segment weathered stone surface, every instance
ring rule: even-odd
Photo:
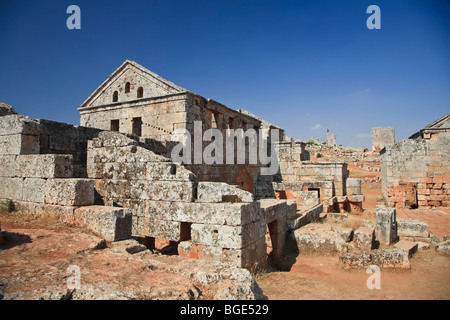
[[[128,209],[115,207],[95,206],[87,206],[85,207],[81,207],[75,210],[72,223],[84,226],[103,237],[107,241],[115,241],[127,239],[131,237],[132,218],[131,211]]]
[[[7,178],[3,177],[1,178],[0,179],[0,198],[6,199],[17,200],[21,201],[23,198],[23,178]]]
[[[414,253],[417,252],[418,248],[418,243],[404,240],[401,240],[395,244],[394,247],[405,251],[408,255],[409,258],[411,258]]]
[[[32,120],[28,117],[17,115],[6,115],[0,117],[0,136],[20,134],[18,135],[39,135],[40,131],[39,124],[34,120]]]
[[[329,212],[326,217],[327,217],[330,221],[341,222],[348,218],[348,214],[346,213],[339,213]]]
[[[327,225],[317,224],[309,224],[298,229],[290,233],[290,236],[296,241],[298,249],[300,253],[304,252],[311,253],[327,253],[346,252],[348,249],[346,242],[340,234]]]
[[[345,252],[340,255],[340,260],[344,268],[350,269],[355,268],[366,268],[371,265],[375,265],[381,268],[410,268],[410,264],[408,256],[408,253],[403,250],[396,248],[392,249],[386,249],[365,251],[355,252]]]
[[[48,179],[45,195],[45,204],[51,204],[73,206],[82,206],[94,204],[94,180],[86,179]]]
[[[354,231],[354,239],[356,243],[359,248],[367,250],[371,250],[373,246],[373,242],[374,230],[373,228],[363,227],[359,227],[358,229]]]
[[[227,226],[221,225],[199,224],[191,224],[191,235],[193,243],[198,244],[202,244],[210,246],[216,246],[224,248],[240,249],[250,244],[252,239],[252,233],[261,234],[261,237],[266,233],[261,230],[264,230],[262,226],[257,226],[253,223],[243,226]]]
[[[0,173],[0,177],[15,177],[16,175],[16,159],[17,155],[0,155],[0,169],[1,167]]]
[[[172,241],[177,241],[184,240],[186,239],[182,239],[182,234],[181,230],[182,222],[161,220],[148,219],[147,221],[146,236],[154,237],[155,238],[159,238]]]
[[[362,194],[361,189],[362,179],[348,178],[346,180],[347,195],[360,195]]]
[[[151,182],[144,180],[132,180],[130,183],[130,197],[133,199],[152,200],[179,201],[192,202],[194,199],[195,182],[173,181],[155,181]]]
[[[450,252],[450,240],[446,240],[446,241],[438,243],[436,246],[435,250],[439,252],[443,252],[448,253]]]
[[[344,241],[348,242],[352,241],[353,237],[353,230],[350,228],[341,227],[341,226],[332,225],[331,228],[334,231],[340,235]]]
[[[44,155],[18,155],[16,159],[17,162],[15,172],[16,176],[31,178],[69,178],[73,177],[73,155],[42,154]]]
[[[129,239],[127,240],[121,240],[114,242],[109,245],[111,249],[114,253],[119,251],[123,253],[135,254],[148,250],[146,246],[133,239]]]
[[[0,116],[13,115],[17,114],[13,107],[12,106],[2,102],[0,102]]]
[[[398,226],[396,218],[396,209],[383,206],[376,206],[376,220],[375,235],[377,240],[380,244],[389,245],[397,239],[397,228]]]
[[[404,218],[401,218],[397,219],[397,225],[398,235],[401,237],[423,237],[427,238],[429,234],[429,227],[427,223],[423,222],[420,221],[416,219]]]
[[[253,202],[254,198],[252,193],[240,189],[236,186],[233,186],[225,183],[217,182],[199,182],[198,185],[197,197],[199,202],[210,202],[214,203],[221,202]]]
[[[323,204],[320,204],[312,208],[306,210],[292,217],[287,221],[289,230],[294,230],[299,228],[310,223],[318,218],[319,216],[323,211]]]
[[[40,203],[44,203],[45,197],[46,185],[47,179],[37,178],[25,178],[23,181],[23,186],[22,199],[20,200],[31,202]]]
[[[39,136],[37,135],[13,134],[8,135],[0,135],[0,154],[5,155],[31,154],[39,154]]]
[[[364,202],[365,200],[365,195],[360,194],[358,195],[348,195],[347,197],[348,201],[353,202]]]

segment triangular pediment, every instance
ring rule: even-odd
[[[425,127],[424,129],[435,129],[446,128],[450,128],[450,113],[449,113],[444,116],[430,124]]]
[[[80,109],[132,101],[140,99],[150,98],[185,92],[187,92],[187,90],[163,78],[133,61],[127,60],[110,75],[86,100],[81,106]],[[138,94],[138,88],[142,88],[142,96]],[[113,98],[115,94],[118,98]]]

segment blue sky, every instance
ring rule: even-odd
[[[234,109],[244,108],[285,129],[289,136],[305,140],[315,137],[325,141],[325,129],[336,133],[338,144],[371,147],[370,128],[377,126],[394,126],[397,140],[403,139],[450,111],[450,1],[440,0],[405,1],[323,0],[288,1],[280,0],[149,1],[140,0],[50,1],[0,0],[0,101],[13,105],[18,113],[28,116],[79,124],[78,106],[126,59],[133,60],[171,81],[193,92],[218,101]],[[66,28],[67,8],[72,3],[81,8],[81,30],[70,30]],[[370,30],[366,27],[367,7],[374,4],[381,8],[381,30]]]

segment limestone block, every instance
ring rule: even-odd
[[[196,179],[195,175],[190,171],[179,165],[169,162],[147,162],[146,165],[146,179],[150,180],[179,181],[195,181]]]
[[[51,204],[73,206],[86,206],[94,204],[94,180],[86,179],[47,179],[47,186],[45,194],[45,204]]]
[[[132,180],[130,183],[130,194],[132,199],[164,200],[169,201],[179,201],[192,202],[194,199],[194,191],[195,183],[191,182],[177,181],[158,181],[136,180]]]
[[[348,218],[348,214],[346,213],[338,213],[331,212],[327,213],[327,219],[331,220],[329,221],[341,222]]]
[[[224,248],[240,249],[250,244],[249,241],[251,237],[249,234],[246,234],[249,228],[244,228],[240,226],[224,226],[220,225],[198,224],[191,224],[191,233],[192,241],[196,244],[202,244],[210,246],[216,246]]]
[[[23,181],[23,189],[22,200],[25,201],[39,203],[44,203],[47,179],[39,178],[25,178]]]
[[[118,132],[108,131],[103,131],[99,133],[98,137],[93,139],[93,143],[95,147],[119,147],[133,145],[138,145],[138,142],[135,140],[130,138],[125,135]]]
[[[44,154],[42,155],[18,155],[17,158],[16,175],[24,177],[37,178],[69,178],[73,177],[73,155],[51,154]]]
[[[0,103],[0,116],[2,117],[8,115],[13,115],[17,114],[13,107],[5,103],[1,102]]]
[[[361,187],[362,179],[348,178],[346,180],[347,195],[360,195],[361,193]]]
[[[373,245],[374,228],[364,227],[359,227],[358,229],[354,231],[354,239],[356,243],[359,248],[367,250],[371,250]]]
[[[381,268],[410,268],[410,264],[407,252],[403,250],[398,248],[393,249],[371,250],[370,251],[350,252],[342,253],[340,256],[340,260],[343,265],[346,269],[359,268],[366,268],[371,265],[375,265]]]
[[[17,115],[8,115],[0,117],[0,136],[9,135],[21,134],[26,135],[39,135],[40,131],[40,126],[36,121],[32,120],[28,117]]]
[[[211,224],[237,226],[244,225],[259,219],[259,207],[257,203],[208,203],[186,202],[152,201],[146,200],[143,207],[136,205],[133,210],[140,210],[144,215],[155,219],[179,221],[184,222],[203,223],[207,222]]]
[[[16,175],[16,170],[15,172],[16,166],[16,159],[17,155],[0,155],[0,177],[15,177]]]
[[[404,218],[401,218],[397,219],[397,230],[399,236],[402,237],[423,237],[427,238],[429,234],[429,227],[427,223],[423,222],[420,221],[416,219]]]
[[[199,182],[197,192],[198,202],[211,202],[215,203],[220,202],[253,202],[254,198],[252,193],[240,189],[236,186],[233,186],[225,183],[217,182]]]
[[[289,237],[291,237],[297,243],[297,247],[300,253],[304,252],[307,253],[325,253],[346,252],[348,249],[347,245],[343,238],[336,232],[332,230],[329,226],[318,224],[309,224],[290,233]]]
[[[161,220],[150,219],[146,221],[144,219],[144,223],[148,223],[148,225],[143,227],[146,229],[146,236],[168,240],[173,241],[178,241],[182,240],[182,231],[181,233],[182,222]]]
[[[74,222],[84,226],[103,237],[107,241],[116,241],[129,239],[132,234],[132,217],[131,210],[117,207],[95,206],[88,206],[84,207],[80,207],[74,211]]]
[[[418,243],[404,240],[401,240],[395,244],[394,247],[405,251],[407,254],[410,259],[414,253],[417,252],[418,248]]]
[[[95,190],[102,196],[107,199],[126,199],[131,198],[131,188],[130,181],[124,180],[111,180],[95,179]]]
[[[23,196],[23,178],[6,178],[2,177],[4,178],[0,178],[0,198],[7,199],[16,200],[21,201]]]
[[[382,206],[376,206],[376,219],[375,236],[377,240],[382,244],[389,245],[393,242],[398,238],[397,231],[396,209],[388,207]]]
[[[11,134],[7,135],[0,136],[0,154],[6,155],[17,154],[39,154],[39,135]]]
[[[300,213],[295,215],[289,219],[288,218],[287,225],[289,230],[294,230],[299,228],[310,223],[318,218],[323,211],[323,204],[320,204],[316,206],[305,210]]]
[[[347,198],[350,202],[364,202],[365,200],[365,195],[359,194],[351,194],[353,195],[348,195]]]
[[[435,250],[439,252],[444,252],[449,253],[450,251],[450,240],[446,240],[446,241],[438,243],[436,246]]]

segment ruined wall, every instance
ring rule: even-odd
[[[394,128],[390,127],[375,127],[371,129],[372,143],[372,151],[378,151],[378,152],[387,146],[391,146],[395,144],[395,132]]]
[[[112,241],[131,236],[131,214],[122,213],[129,225],[128,232],[125,224],[117,219],[115,210],[104,207],[102,214],[97,215],[97,210],[86,219],[79,210],[80,207],[94,205],[94,180],[77,178],[76,175],[86,175],[86,160],[79,155],[86,155],[86,148],[80,149],[87,144],[86,140],[98,134],[98,130],[87,128],[75,127],[71,125],[44,120],[33,120],[27,117],[13,114],[0,116],[0,199],[7,199],[12,201],[15,210],[35,216],[51,216],[63,222],[84,226]],[[122,225],[120,234],[115,234],[113,230]],[[79,158],[74,162],[74,156]]]
[[[428,208],[442,206],[450,206],[449,196],[450,192],[450,133],[444,132],[429,139],[403,140],[391,147],[387,147],[385,151],[382,155],[381,165],[383,194],[389,205],[399,208],[406,206],[416,205],[422,208]]]
[[[188,257],[215,260],[248,268],[256,263],[264,264],[267,260],[266,228],[272,229],[270,233],[274,239],[274,256],[278,257],[282,250],[287,229],[287,219],[295,213],[295,206],[279,201],[265,206],[261,203],[252,199],[254,195],[224,183],[199,182],[194,174],[182,166],[175,164],[168,159],[140,146],[136,140],[117,133],[103,132],[90,142],[88,148],[88,169],[89,177],[95,179],[95,188],[105,204],[130,208],[133,215],[133,235],[147,239],[150,244],[157,245],[162,243],[177,244],[179,254]]]

